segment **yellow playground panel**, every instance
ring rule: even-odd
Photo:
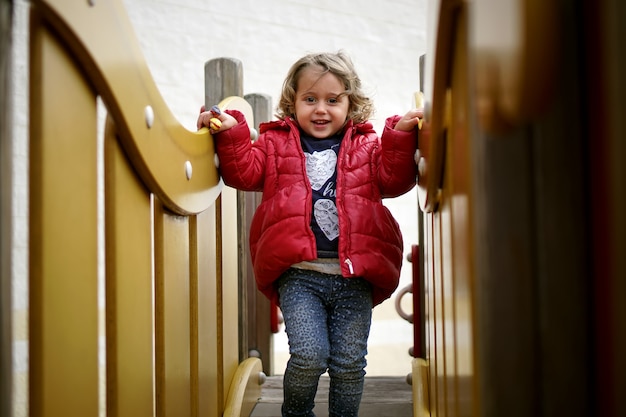
[[[213,143],[207,128],[193,133],[178,124],[161,97],[145,63],[121,1],[86,2],[32,1],[31,23],[30,256],[30,416],[96,416],[104,406],[108,415],[219,416],[248,415],[259,396],[263,375],[259,358],[239,361],[237,329],[237,250],[236,193],[222,186],[217,170]],[[108,112],[102,149],[98,149],[97,97],[101,97]],[[221,107],[241,109],[252,122],[252,108],[240,96],[222,100]],[[98,302],[99,254],[104,253],[105,308],[100,308]],[[104,155],[104,199],[98,203],[98,152]],[[99,338],[105,338],[105,369],[100,369]],[[104,227],[99,227],[98,204],[104,204]],[[99,382],[106,379],[106,402],[99,393]],[[217,103],[225,97],[213,97]]]

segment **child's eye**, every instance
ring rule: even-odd
[[[315,103],[316,101],[317,100],[313,97],[305,97],[305,102],[310,103]]]

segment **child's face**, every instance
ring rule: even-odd
[[[343,127],[347,119],[349,108],[349,98],[345,93],[345,87],[338,77],[331,73],[327,72],[320,76],[322,68],[316,67],[309,67],[302,70],[297,85],[295,100],[295,108],[296,118],[302,130],[310,136],[321,139],[329,137],[340,131]]]

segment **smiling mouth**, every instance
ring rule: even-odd
[[[330,121],[324,120],[318,120],[311,122],[316,125],[324,125],[330,123]]]

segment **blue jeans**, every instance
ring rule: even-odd
[[[282,417],[301,416],[314,417],[314,401],[320,376],[327,370],[330,376],[329,417],[357,417],[362,395],[366,365],[367,343],[371,324],[372,310],[371,285],[362,278],[344,278],[339,275],[330,275],[307,270],[291,268],[282,275],[278,281],[280,303],[289,342],[290,357],[284,376],[284,401],[282,407]]]

